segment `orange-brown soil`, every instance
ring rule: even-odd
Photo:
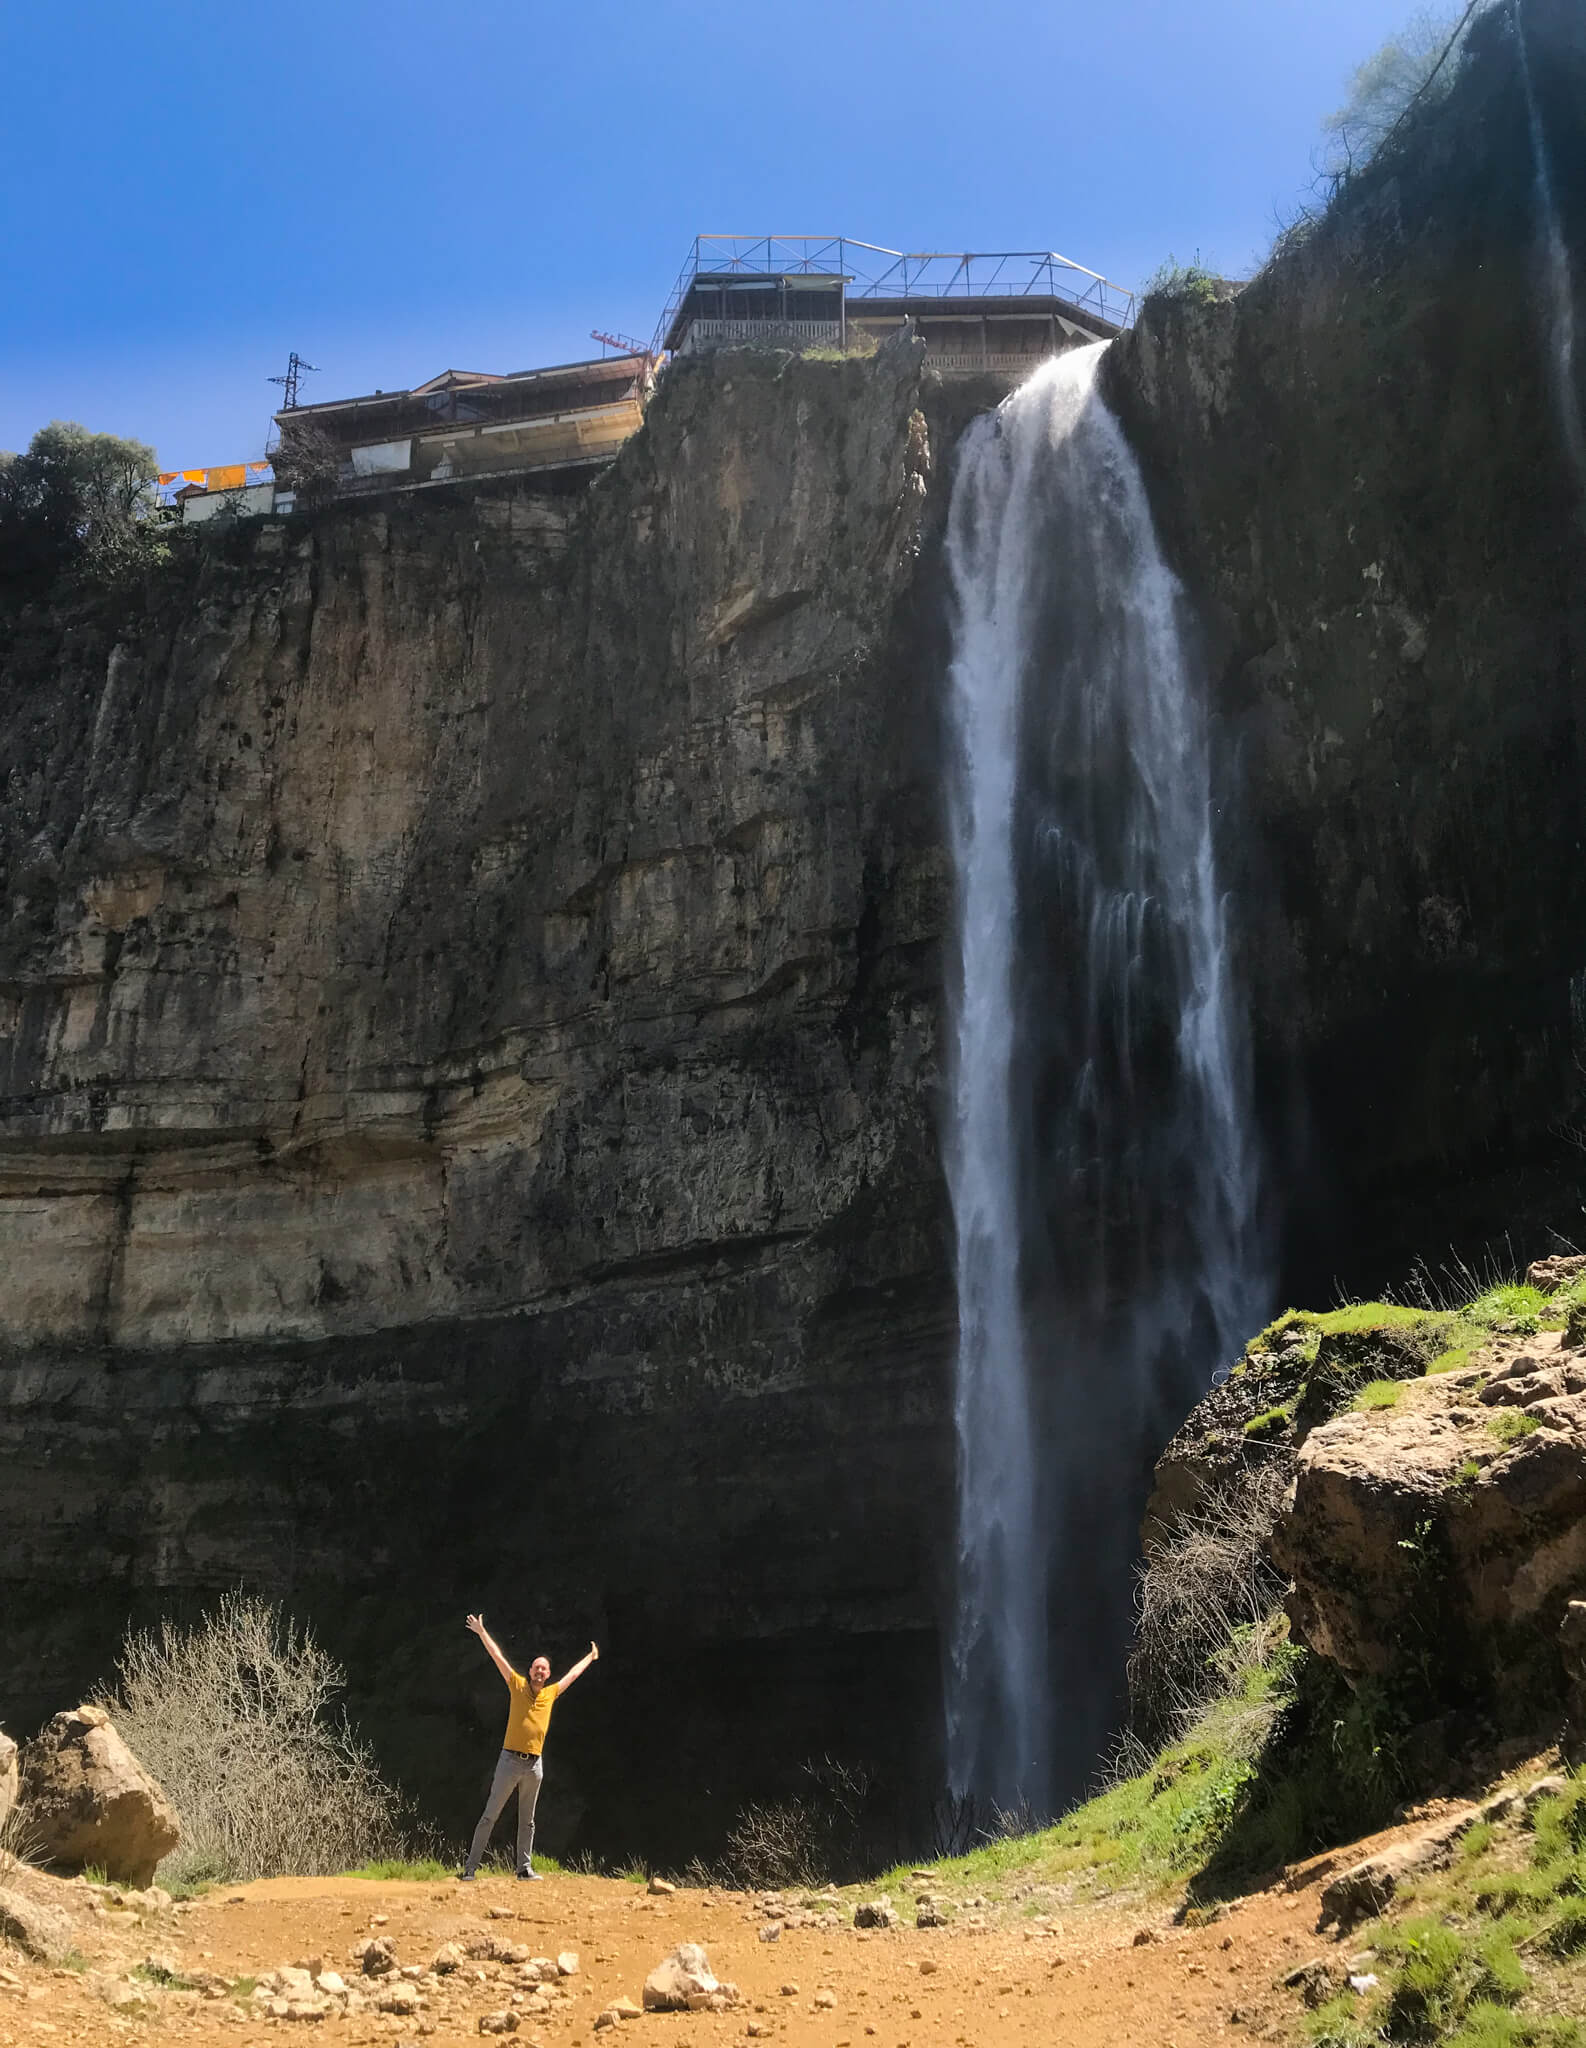
[[[948,1928],[857,1931],[850,1924],[855,1894],[845,1895],[841,1924],[792,1926],[763,1941],[768,1915],[750,1895],[683,1888],[659,1898],[628,1880],[554,1875],[533,1886],[484,1875],[474,1884],[282,1879],[223,1889],[147,1919],[94,1907],[86,1888],[30,1878],[55,1904],[70,1902],[82,1928],[74,1968],[54,1969],[0,1950],[0,2048],[65,2048],[66,2042],[175,2041],[240,2048],[298,2033],[340,2044],[478,2044],[480,2016],[517,2010],[520,2048],[612,2048],[623,2037],[635,2048],[706,2048],[759,2036],[795,2048],[1010,2048],[1029,2041],[1072,2048],[1198,2048],[1245,2039],[1295,2040],[1302,2010],[1282,1976],[1333,1945],[1313,1932],[1324,1877],[1384,1837],[1302,1867],[1203,1926],[1174,1926],[1170,1902],[1078,1906],[1048,1918],[1024,1918],[1030,1902],[960,1914]],[[547,2015],[521,2013],[529,1997],[513,1964],[480,1960],[412,1984],[422,2004],[410,2015],[339,2012],[311,2022],[269,2017],[249,1981],[310,1958],[369,1989],[352,1951],[373,1934],[394,1940],[398,1966],[426,1966],[439,1948],[485,1934],[549,1957],[575,1950],[579,1970],[562,1982],[571,1997]],[[728,2013],[651,2014],[595,2029],[604,2007],[624,1995],[638,2002],[647,1972],[682,1941],[705,1945],[715,1974],[738,1985],[744,2003]],[[170,1987],[137,1968],[147,1959],[206,1988]]]

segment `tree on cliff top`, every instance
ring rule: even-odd
[[[1422,10],[1353,72],[1347,102],[1324,119],[1324,173],[1335,179],[1344,178],[1370,161],[1419,99],[1443,95],[1453,83],[1459,42],[1484,1],[1472,0],[1452,9]]]
[[[76,422],[55,421],[36,432],[25,454],[0,453],[0,575],[10,594],[20,599],[44,594],[61,572],[76,565],[112,572],[144,556],[152,532],[157,464],[155,450],[140,442],[108,434],[93,434]]]

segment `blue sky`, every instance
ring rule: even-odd
[[[323,368],[305,397],[411,385],[447,367],[508,370],[595,353],[593,326],[647,335],[696,231],[840,233],[911,250],[1054,248],[1132,287],[1171,252],[1243,274],[1261,257],[1281,209],[1307,186],[1320,118],[1341,100],[1352,68],[1405,20],[1411,0],[806,0],[664,0],[455,0],[448,6],[354,0],[12,0],[0,6],[0,75],[8,81],[0,144],[0,447],[18,447],[55,416],[153,441],[167,466],[241,460],[261,452],[275,393],[266,381],[294,347]]]

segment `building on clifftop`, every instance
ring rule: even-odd
[[[274,416],[280,439],[275,468],[300,480],[314,478],[322,495],[338,497],[419,489],[450,483],[532,473],[577,482],[581,474],[608,463],[639,426],[653,383],[653,360],[643,350],[511,374],[449,370],[412,389],[288,406]]]
[[[655,353],[687,354],[725,345],[848,349],[884,339],[909,321],[926,344],[928,362],[943,372],[1024,374],[1043,358],[1071,346],[1111,339],[1133,320],[1134,295],[1095,272],[1051,251],[911,255],[843,237],[750,237],[703,235],[697,237],[656,330]]]

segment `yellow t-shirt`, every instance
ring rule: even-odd
[[[549,1681],[534,1693],[523,1675],[514,1672],[509,1682],[511,1697],[508,1725],[503,1747],[536,1756],[542,1752],[553,1705],[558,1695],[558,1684]]]

